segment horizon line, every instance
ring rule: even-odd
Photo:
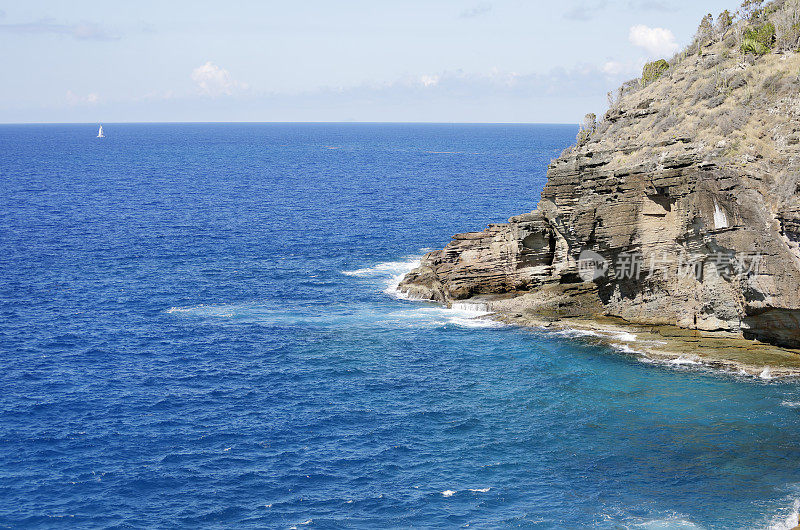
[[[27,122],[0,122],[0,126],[17,125],[118,125],[159,124],[164,125],[199,124],[281,124],[312,124],[365,125],[518,125],[522,126],[527,125],[572,126],[578,127],[581,125],[567,122],[484,122],[452,121],[362,121],[346,120],[348,121],[118,121],[66,122],[39,122],[35,121]]]

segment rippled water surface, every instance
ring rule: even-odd
[[[453,233],[474,230],[536,207],[547,163],[575,138],[575,126],[331,125],[108,125],[102,141],[93,126],[0,126],[0,454],[0,527],[341,527],[724,528],[785,527],[800,497],[800,390],[796,383],[756,380],[680,366],[651,365],[583,337],[503,327],[479,319],[467,308],[456,311],[392,298],[391,285],[428,248],[442,247]]]

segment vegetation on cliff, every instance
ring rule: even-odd
[[[786,146],[795,146],[800,140],[795,114],[800,104],[800,0],[778,0],[766,4],[762,1],[748,0],[734,16],[727,9],[719,15],[715,23],[710,15],[704,17],[692,45],[669,60],[647,63],[641,80],[627,83],[622,87],[605,117],[597,126],[595,141],[606,143],[621,141],[629,131],[614,122],[614,117],[627,106],[653,100],[653,104],[642,118],[643,145],[652,145],[676,137],[685,137],[704,142],[705,149],[724,143],[726,148],[716,157],[727,164],[757,164],[778,189],[780,198],[787,199],[795,194],[794,180],[786,163],[795,152]]]
[[[669,69],[669,64],[666,60],[663,59],[647,63],[644,67],[641,82],[644,86],[658,79],[665,72]]]
[[[763,55],[771,51],[776,41],[776,32],[774,24],[768,22],[751,28],[745,29],[744,36],[741,46],[741,51],[745,53],[752,53],[758,55]]]

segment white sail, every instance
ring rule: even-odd
[[[105,136],[103,131],[103,127],[101,126],[100,125],[99,130],[97,137],[100,138],[104,138]]]

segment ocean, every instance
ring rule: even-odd
[[[454,310],[398,298],[392,287],[428,249],[443,247],[454,233],[477,230],[536,207],[548,163],[575,140],[576,126],[348,124],[104,124],[106,139],[97,139],[97,125],[4,125],[0,135],[0,527],[241,528],[788,528],[800,500],[800,386],[796,383],[720,373],[687,363],[657,364],[638,354],[633,335],[627,348],[615,349],[590,336],[508,327],[480,319],[469,307]]]

